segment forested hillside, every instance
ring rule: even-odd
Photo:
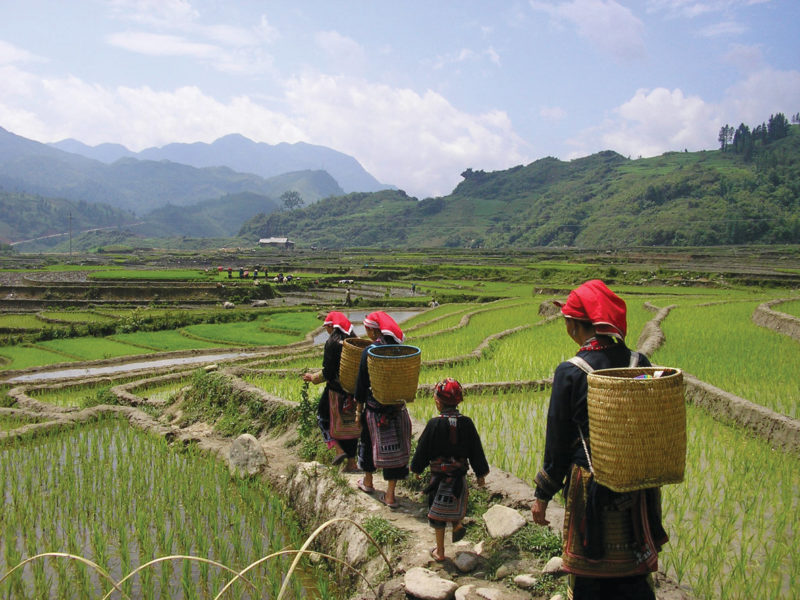
[[[136,217],[130,212],[114,208],[107,205],[48,198],[28,194],[8,192],[0,190],[0,241],[9,242],[42,237],[57,234],[69,235],[70,229],[76,234],[81,231],[96,228],[114,227],[133,223]]]
[[[748,153],[732,151],[672,152],[654,158],[631,160],[613,152],[603,152],[569,162],[549,158],[495,173],[466,169],[463,180],[449,196],[425,199],[419,202],[400,192],[358,194],[328,199],[305,209],[259,216],[244,225],[239,235],[255,238],[263,236],[288,236],[299,244],[341,247],[356,245],[431,247],[442,246],[495,248],[549,246],[618,247],[637,245],[720,245],[754,243],[800,243],[800,130],[793,124],[782,139],[750,145]]]

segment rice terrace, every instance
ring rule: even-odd
[[[154,251],[58,255],[19,254],[0,257],[0,500],[0,599],[91,598],[405,598],[403,574],[420,565],[465,588],[464,598],[566,598],[566,580],[545,567],[562,549],[558,496],[551,505],[554,516],[549,529],[531,523],[534,477],[541,465],[551,380],[555,366],[575,353],[553,302],[587,279],[601,278],[628,303],[628,346],[648,355],[653,364],[683,369],[687,415],[687,449],[685,482],[663,487],[665,524],[670,540],[659,557],[657,598],[796,598],[800,587],[800,556],[794,547],[800,516],[800,250],[796,245],[599,251],[552,249],[522,252],[459,249],[414,251],[320,250]],[[355,488],[359,474],[340,471],[319,436],[314,413],[319,392],[299,375],[320,365],[324,338],[320,316],[341,309],[357,324],[375,308],[396,316],[410,343],[422,349],[422,365],[416,401],[409,405],[415,437],[432,414],[431,385],[450,375],[465,385],[463,412],[475,421],[492,468],[485,491],[471,487],[463,554],[476,557],[471,569],[432,561],[422,482],[412,477],[398,486],[399,509],[392,510]],[[490,538],[481,517],[495,503],[516,509],[528,522],[509,539]],[[236,460],[244,443],[256,439],[254,458],[244,464]],[[238,277],[238,265],[260,265],[260,279]],[[533,574],[536,583],[522,583],[521,574]]]

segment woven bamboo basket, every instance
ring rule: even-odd
[[[367,361],[372,393],[376,400],[382,404],[394,404],[409,403],[414,401],[417,389],[421,362],[421,350],[416,346],[390,344],[386,345],[375,346],[369,349]]]
[[[588,374],[588,407],[592,466],[598,482],[617,492],[623,492],[682,482],[684,478],[686,447],[686,417],[682,371],[675,369],[636,367],[598,370]],[[665,371],[664,375],[655,377],[657,371]],[[637,379],[641,374],[649,377]]]
[[[372,343],[369,339],[359,338],[349,338],[343,340],[343,344],[339,369],[339,380],[340,384],[345,391],[350,394],[354,393],[362,354],[364,349]]]

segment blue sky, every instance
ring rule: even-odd
[[[210,142],[232,132],[269,144],[300,141],[327,146],[354,156],[374,176],[420,198],[450,193],[465,168],[497,170],[551,156],[567,160],[610,149],[635,159],[669,151],[715,149],[721,125],[758,124],[780,111],[789,118],[800,111],[800,2],[796,0],[494,0],[315,1],[195,0],[3,0],[0,9],[0,127],[43,143],[72,137],[90,145],[113,141],[134,150],[176,142]]]

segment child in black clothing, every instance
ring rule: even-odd
[[[468,495],[466,475],[470,465],[475,473],[479,487],[485,485],[485,477],[490,471],[478,433],[471,419],[459,413],[457,406],[463,399],[462,385],[454,379],[448,378],[435,385],[434,398],[440,416],[430,419],[420,437],[409,470],[420,475],[429,464],[431,468],[431,481],[427,488],[429,510],[428,517],[430,525],[435,529],[436,547],[431,550],[431,555],[438,563],[445,560],[444,541],[447,522],[453,523],[452,541],[457,542],[464,537],[466,530],[462,522],[466,512]]]

